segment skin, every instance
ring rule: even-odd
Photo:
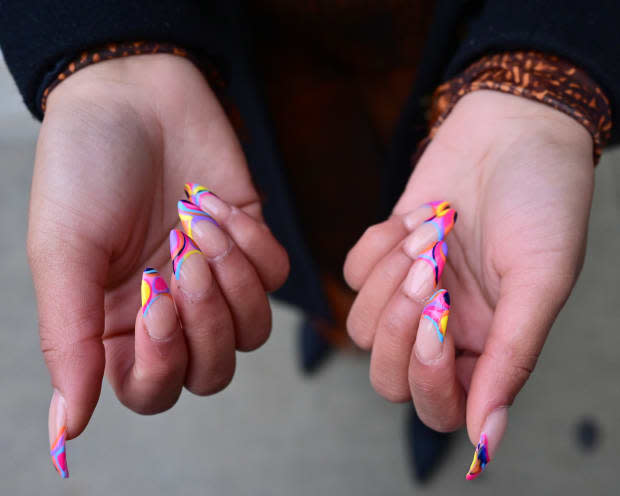
[[[289,268],[287,255],[262,221],[260,203],[239,144],[223,110],[199,71],[188,60],[168,55],[149,55],[100,63],[84,69],[64,82],[51,94],[38,141],[32,187],[27,248],[35,286],[39,314],[41,345],[53,385],[66,400],[68,439],[82,433],[98,401],[104,370],[120,401],[136,412],[149,414],[164,411],[175,403],[183,386],[200,395],[213,394],[228,385],[235,370],[235,349],[250,351],[265,342],[271,329],[271,315],[266,293],[279,287],[286,279]],[[206,185],[233,207],[232,214],[220,224],[225,243],[197,235],[196,243],[207,255],[192,255],[194,292],[185,295],[171,275],[169,233],[172,228],[181,228],[176,207],[186,181]],[[156,267],[168,282],[176,305],[159,299],[157,324],[168,339],[150,340],[140,312],[140,282],[145,266]]]
[[[348,319],[349,333],[357,344],[372,351],[370,375],[376,391],[391,401],[414,401],[420,418],[431,428],[441,431],[453,431],[466,423],[471,441],[476,444],[488,415],[499,407],[510,406],[533,370],[552,323],[572,290],[583,262],[593,186],[592,140],[584,128],[571,118],[547,106],[518,97],[489,91],[478,91],[462,98],[423,154],[389,220],[369,228],[349,254],[343,271],[350,286],[360,292]],[[404,296],[401,285],[412,263],[402,250],[403,241],[410,233],[402,222],[405,214],[432,200],[448,200],[459,213],[458,221],[446,240],[450,251],[440,286],[449,289],[452,303],[446,339],[440,358],[423,364],[413,350],[418,318],[423,305]],[[491,455],[500,440],[489,440]]]
[[[28,249],[39,309],[41,344],[54,386],[66,400],[69,439],[78,435],[85,427],[98,400],[104,369],[119,398],[127,407],[142,413],[157,413],[173,406],[183,386],[198,394],[211,394],[225,387],[234,373],[234,349],[253,350],[267,339],[271,323],[266,293],[282,285],[288,273],[288,258],[262,221],[259,199],[232,128],[208,85],[189,61],[168,55],[150,55],[104,62],[84,69],[66,80],[51,94],[38,143],[31,198]],[[371,380],[378,393],[393,401],[414,401],[422,420],[439,431],[455,430],[466,422],[472,442],[476,442],[485,419],[496,407],[510,405],[532,370],[551,324],[573,287],[583,259],[593,183],[592,142],[586,131],[572,119],[546,106],[513,96],[481,91],[462,98],[423,155],[390,219],[369,229],[349,254],[344,270],[349,285],[360,292],[348,322],[350,335],[362,348],[372,349]],[[175,305],[160,304],[171,339],[156,342],[148,338],[138,309],[140,278],[145,265],[157,267],[167,281],[170,277],[168,234],[172,227],[180,228],[175,206],[187,181],[204,184],[233,207],[233,216],[220,224],[231,248],[218,252],[207,236],[195,241],[208,256],[194,268],[204,289],[188,298],[173,278],[169,281]],[[448,199],[460,215],[455,228],[448,236],[449,254],[441,285],[452,293],[452,309],[441,357],[431,363],[421,363],[413,350],[422,304],[405,296],[400,288],[413,260],[402,252],[402,243],[410,233],[402,218],[424,202]]]

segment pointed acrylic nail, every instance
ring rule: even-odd
[[[437,333],[437,337],[442,344],[446,332],[448,319],[450,310],[450,297],[448,291],[444,289],[440,289],[431,296],[422,313],[422,318],[432,322]]]
[[[450,297],[448,292],[443,288],[433,294],[424,308],[421,317],[418,332],[414,346],[416,355],[421,362],[426,363],[436,360],[440,357],[447,328],[447,324],[450,310]]]
[[[433,271],[434,282],[435,286],[438,284],[447,260],[448,248],[445,241],[439,241],[432,246],[429,250],[419,255],[418,259],[426,262],[430,266]]]
[[[491,460],[492,455],[494,457],[506,431],[508,420],[508,406],[501,406],[492,411],[487,417],[482,427],[482,432],[479,443],[477,444],[472,463],[466,476],[467,480],[472,480],[479,476]]]
[[[488,442],[487,435],[483,432],[477,445],[475,451],[472,462],[466,477],[467,480],[472,480],[478,477],[483,472],[490,460],[488,454]]]
[[[426,251],[419,255],[416,259],[407,276],[403,285],[403,289],[405,293],[412,298],[420,301],[424,301],[438,285],[441,276],[446,263],[448,250],[447,245],[443,240],[434,244]]]
[[[450,203],[446,201],[431,201],[424,205],[430,207],[433,211],[433,215],[426,219],[427,221],[432,219],[434,217],[443,215],[450,207]]]
[[[436,212],[438,214],[424,222],[425,224],[429,224],[433,226],[437,231],[437,240],[442,241],[445,237],[452,229],[457,219],[457,212],[453,209],[449,208]]]
[[[205,212],[198,206],[186,200],[180,200],[177,205],[178,209],[178,214],[184,229],[190,237],[194,238],[194,228],[197,223],[203,221],[208,221],[217,226],[219,226],[215,219]]]
[[[142,309],[143,315],[147,315],[147,314],[154,302],[162,296],[171,297],[169,288],[164,280],[156,269],[148,267],[144,270],[141,286],[141,291]]]
[[[423,204],[418,208],[403,216],[403,222],[406,228],[411,232],[418,228],[422,223],[427,221],[450,208],[449,202],[443,201],[435,201]]]
[[[194,243],[191,238],[181,231],[174,228],[170,233],[170,248],[173,272],[177,280],[179,279],[182,266],[187,260],[191,256],[195,254],[201,254],[200,250]]]
[[[203,186],[193,183],[187,183],[185,186],[185,193],[195,205],[199,206],[202,210],[207,212],[215,218],[224,223],[232,211],[231,206],[214,193]]]
[[[199,184],[195,183],[186,183],[184,186],[185,196],[186,194],[187,199],[196,205],[200,206],[200,201],[203,196],[207,195],[218,196],[207,188]]]
[[[67,431],[66,420],[67,416],[66,407],[66,402],[58,390],[54,390],[53,396],[50,404],[48,426],[49,427],[50,453],[53,465],[62,478],[68,478],[69,474],[67,465],[66,452],[66,441]]]

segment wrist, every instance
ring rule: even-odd
[[[586,128],[593,141],[593,155],[596,162],[600,156],[602,149],[610,138],[612,124],[610,103],[603,91],[585,72],[567,60],[562,59],[552,54],[535,51],[509,51],[484,56],[469,66],[461,73],[437,88],[434,94],[432,104],[430,138],[436,132],[460,98],[467,94],[481,90],[492,90],[539,102],[569,116]]]
[[[584,162],[592,165],[593,140],[584,126],[566,114],[540,102],[505,93],[488,90],[479,90],[466,95],[457,102],[450,117],[463,122],[463,129],[468,129],[468,138],[473,134],[483,139],[484,147],[505,148],[523,141],[549,146],[561,146],[588,157]],[[472,143],[479,143],[479,139],[474,139]]]
[[[60,82],[50,93],[46,101],[46,116],[54,108],[78,102],[85,105],[112,104],[116,101],[125,105],[135,106],[183,91],[182,80],[189,73],[199,73],[198,69],[187,59],[174,55],[162,53],[163,54],[137,55],[106,60],[86,66]]]

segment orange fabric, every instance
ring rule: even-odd
[[[603,148],[610,138],[612,125],[610,102],[599,86],[583,71],[567,61],[555,56],[535,51],[514,51],[485,56],[471,65],[456,77],[438,87],[434,94],[431,109],[431,127],[429,136],[422,144],[428,143],[460,98],[468,93],[482,89],[494,90],[535,100],[550,106],[572,117],[584,126],[592,136],[594,143],[594,158],[597,163]]]

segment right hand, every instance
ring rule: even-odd
[[[229,121],[201,73],[188,60],[170,55],[143,55],[103,62],[86,68],[69,77],[51,93],[38,142],[31,196],[28,249],[38,305],[41,345],[56,393],[50,413],[50,425],[64,421],[68,440],[82,433],[98,401],[104,371],[121,402],[138,413],[151,414],[166,410],[175,403],[183,387],[199,395],[213,394],[227,386],[235,371],[235,350],[252,350],[264,343],[270,333],[271,315],[266,293],[281,286],[289,273],[288,257],[262,221],[261,207],[240,146]],[[193,237],[205,256],[188,258],[179,280],[171,276],[172,299],[161,298],[148,323],[140,311],[140,279],[146,265],[159,268],[165,280],[170,276],[169,230],[178,226],[177,205],[187,181],[206,185],[224,200],[213,214],[220,227],[207,222]]]

